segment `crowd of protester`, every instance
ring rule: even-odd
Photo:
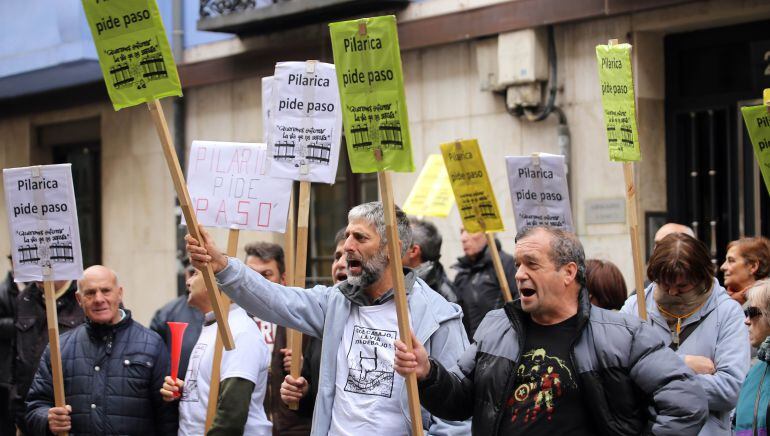
[[[574,234],[546,226],[522,229],[510,247],[495,240],[514,301],[504,301],[486,236],[459,230],[463,254],[452,266],[453,280],[441,262],[442,237],[434,224],[396,211],[396,224],[412,333],[410,351],[399,338],[382,203],[370,202],[352,208],[336,237],[329,274],[333,285],[287,286],[286,259],[280,245],[265,242],[247,243],[243,257],[226,257],[203,229],[200,242],[187,235],[186,293],[157,310],[149,329],[134,321],[117,274],[106,266],[89,266],[78,282],[55,282],[66,405],[56,407],[42,283],[14,283],[11,271],[0,285],[0,435],[94,434],[181,435],[408,435],[411,427],[405,377],[414,373],[418,381],[424,432],[433,435],[632,435],[766,435],[770,416],[770,243],[765,237],[742,238],[728,243],[721,284],[707,248],[686,225],[668,223],[659,230],[647,265],[645,289],[629,291],[620,269],[608,259],[586,259],[582,244]],[[213,367],[217,326],[199,270],[211,266],[221,291],[231,298],[228,320],[236,347],[223,353],[218,370]],[[187,322],[177,378],[171,378],[169,321]],[[303,332],[301,376],[291,377],[287,328]],[[642,294],[647,321],[639,317]]]

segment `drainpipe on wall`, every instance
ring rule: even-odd
[[[185,137],[186,115],[184,97],[176,97],[173,101],[173,117],[172,121],[174,132],[174,144],[181,168],[185,170],[185,159],[186,141]],[[183,63],[184,59],[184,0],[172,0],[172,52],[176,63]],[[178,197],[175,202],[176,227],[177,289],[177,295],[183,295],[186,289],[183,261],[186,257],[184,239],[186,231],[181,225],[181,213]]]

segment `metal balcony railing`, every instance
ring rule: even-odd
[[[338,20],[366,14],[376,14],[393,12],[408,5],[411,0],[200,0],[199,19],[197,25],[198,30],[245,34],[265,33],[313,24]]]

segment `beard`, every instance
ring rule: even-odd
[[[378,250],[372,257],[360,259],[361,265],[361,275],[352,275],[346,267],[347,275],[347,281],[352,285],[367,288],[380,279],[388,264],[388,258],[386,252],[383,250]]]

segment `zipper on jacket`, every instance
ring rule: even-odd
[[[766,363],[765,369],[761,378],[759,384],[756,395],[755,400],[753,415],[752,431],[754,436],[758,436],[757,429],[757,417],[759,404],[761,395],[761,391],[765,377],[770,367]]]
[[[515,312],[516,308],[512,305],[504,304],[504,310],[510,321],[513,332],[517,334],[517,338],[519,346],[518,354],[512,362],[510,374],[507,378],[501,397],[501,400],[498,404],[498,413],[495,419],[494,430],[494,434],[499,434],[500,427],[502,423],[502,419],[504,414],[504,409],[507,399],[507,393],[513,390],[516,380],[516,367],[523,351],[525,340],[526,331],[521,321]]]

